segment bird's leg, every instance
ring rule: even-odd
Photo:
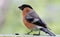
[[[32,31],[31,29],[31,31],[26,34],[30,34]]]
[[[39,36],[40,35],[40,31],[39,29],[39,34],[32,34],[35,35]]]
[[[39,31],[39,36],[40,34],[40,29]]]

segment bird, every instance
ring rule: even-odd
[[[49,30],[47,25],[44,23],[36,12],[30,5],[26,4],[22,4],[22,5],[18,7],[22,12],[22,17],[23,15],[22,19],[23,17],[23,22],[26,27],[31,30],[31,31],[26,34],[29,34],[34,31],[39,31],[39,33],[37,34],[32,34],[35,35],[40,35],[40,30],[46,33],[47,34],[49,34],[51,36],[57,36]]]

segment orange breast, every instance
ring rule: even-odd
[[[23,19],[23,21],[26,27],[30,29],[32,29],[36,26],[33,24],[28,22],[27,20]]]
[[[26,27],[30,29],[32,29],[36,26],[34,24],[30,23],[25,19],[27,12],[24,11],[23,14],[23,21]]]

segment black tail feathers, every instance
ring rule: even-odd
[[[50,35],[51,36],[57,36],[55,34],[51,32],[46,28],[40,28],[40,30]]]

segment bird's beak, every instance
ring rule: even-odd
[[[18,8],[20,9],[22,7],[19,6]]]
[[[22,7],[21,6],[17,7],[22,10]]]

